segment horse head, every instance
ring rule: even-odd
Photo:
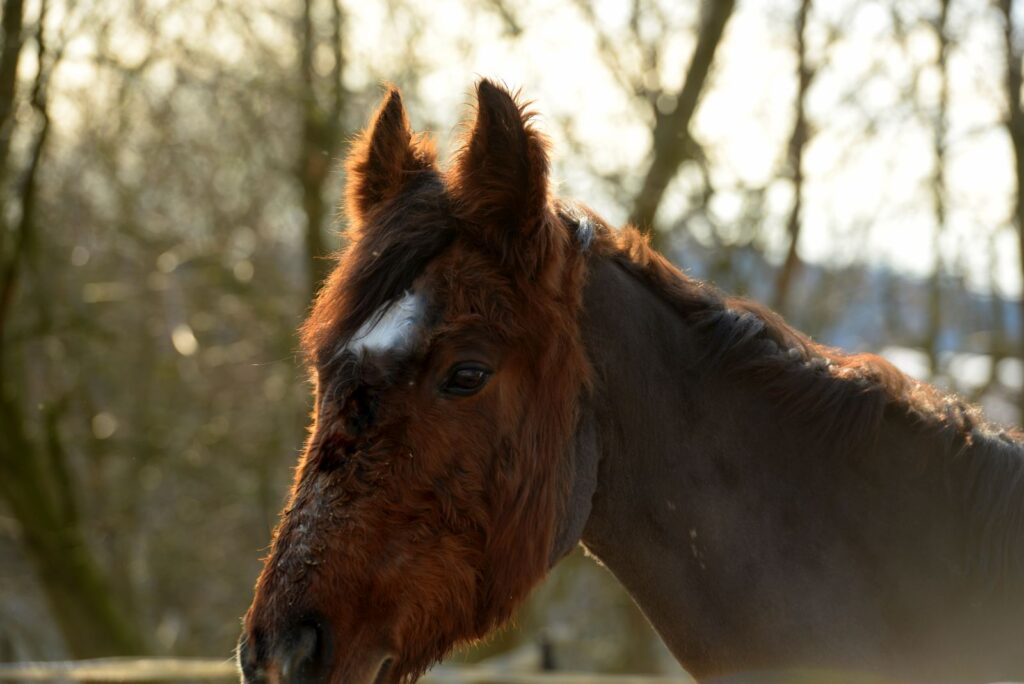
[[[547,144],[522,105],[504,89],[484,79],[478,86],[475,118],[448,170],[439,168],[430,139],[412,132],[398,90],[390,90],[347,160],[347,245],[302,330],[316,394],[308,441],[245,622],[238,655],[245,681],[294,681],[395,682],[418,675],[460,643],[479,638],[504,621],[555,561],[577,541],[585,513],[572,516],[574,443],[588,372],[577,319],[585,266],[573,223],[549,194]]]

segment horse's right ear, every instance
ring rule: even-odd
[[[491,244],[504,259],[529,261],[544,252],[537,243],[537,237],[543,228],[548,206],[548,165],[546,140],[531,124],[532,116],[507,89],[487,79],[478,82],[476,117],[466,136],[448,177],[450,187],[461,211],[477,229],[480,239]]]
[[[374,207],[397,195],[405,183],[420,172],[435,168],[435,151],[426,138],[415,136],[409,124],[398,88],[390,87],[367,128],[356,139],[346,162],[347,177],[346,196],[347,213],[351,223],[362,224]]]

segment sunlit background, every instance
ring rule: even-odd
[[[488,0],[381,0],[4,0],[0,94],[0,661],[124,654],[228,655],[304,436],[310,398],[293,333],[342,238],[334,208],[344,179],[338,163],[389,81],[402,88],[414,127],[433,132],[443,153],[453,149],[475,79],[484,75],[521,89],[550,139],[558,193],[585,202],[616,224],[635,219],[677,264],[732,291],[762,299],[818,339],[853,350],[880,350],[906,371],[963,393],[1004,423],[1021,423],[1021,314],[1024,122],[1020,99],[1024,4],[1018,0],[730,0]],[[460,657],[583,670],[654,672],[677,668],[609,574],[579,554],[567,560],[524,608],[514,628]]]

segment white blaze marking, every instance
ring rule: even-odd
[[[391,350],[400,351],[409,347],[422,322],[426,306],[424,298],[418,293],[407,292],[401,298],[385,304],[366,320],[351,338],[345,348],[357,354],[366,351],[378,352]]]

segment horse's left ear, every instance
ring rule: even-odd
[[[449,178],[452,192],[463,214],[470,223],[486,233],[483,237],[506,256],[517,249],[516,242],[535,237],[547,218],[548,188],[548,171],[547,140],[530,125],[531,114],[505,89],[485,79],[477,85],[477,105],[476,118],[456,159]]]
[[[398,194],[406,183],[421,173],[434,169],[434,149],[427,138],[415,135],[409,124],[400,93],[395,87],[389,87],[379,107],[366,130],[357,137],[346,162],[348,177],[346,191],[348,216],[354,223],[361,224],[375,207]]]

